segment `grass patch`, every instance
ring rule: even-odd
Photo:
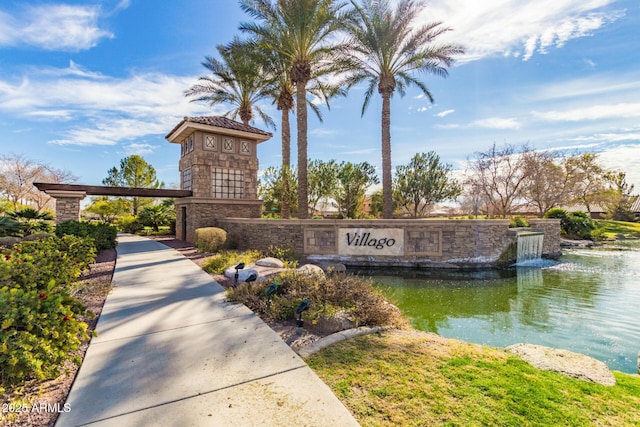
[[[606,238],[615,238],[619,235],[623,235],[626,237],[636,238],[640,238],[640,223],[632,222],[628,222],[608,220],[595,220],[598,227],[604,234]]]
[[[254,263],[259,259],[263,257],[262,252],[255,250],[250,250],[242,252],[223,250],[207,258],[202,267],[206,271],[213,274],[223,274],[226,268],[237,265],[243,261],[247,266]]]
[[[491,425],[510,426],[543,426],[560,425],[583,426],[640,426],[640,378],[616,372],[617,386],[609,387],[569,378],[556,373],[541,371],[503,350],[445,339],[435,335],[416,332],[395,332],[379,335],[369,335],[345,341],[329,347],[308,359],[308,363],[350,410],[362,426],[422,426],[426,425],[477,426]]]

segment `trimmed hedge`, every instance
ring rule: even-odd
[[[226,243],[227,234],[225,230],[215,227],[196,228],[195,232],[194,243],[198,249],[199,252],[214,252],[221,248]]]
[[[94,241],[95,247],[97,251],[105,249],[111,249],[117,247],[117,231],[115,227],[105,223],[99,223],[81,222],[70,220],[57,225],[56,228],[56,234],[59,238],[65,235],[72,235],[80,237],[91,237]]]

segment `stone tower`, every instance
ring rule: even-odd
[[[169,142],[181,145],[179,166],[181,189],[191,191],[193,196],[176,199],[176,237],[193,242],[194,230],[202,227],[215,226],[218,218],[260,218],[262,202],[257,198],[257,176],[258,168],[257,145],[271,138],[272,134],[224,117],[211,116],[186,117],[165,137]]]

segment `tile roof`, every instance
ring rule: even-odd
[[[271,137],[273,134],[228,118],[220,116],[201,116],[197,117],[186,117],[172,129],[167,136],[167,137],[172,134],[181,126],[186,122],[196,123],[206,125],[222,128],[246,132]]]

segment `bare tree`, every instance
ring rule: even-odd
[[[466,186],[473,188],[488,201],[492,213],[503,217],[510,213],[523,196],[523,190],[527,177],[527,169],[525,165],[525,157],[531,150],[527,145],[523,145],[519,151],[515,145],[506,144],[499,149],[495,144],[488,151],[475,153],[475,158],[468,161]]]
[[[523,156],[524,164],[526,170],[525,184],[523,188],[523,196],[528,202],[537,207],[539,216],[541,217],[552,208],[570,203],[579,177],[572,163],[563,158],[559,160],[552,154],[548,152],[534,151],[530,151]]]
[[[24,155],[12,154],[0,156],[0,169],[2,172],[2,177],[0,180],[0,195],[8,200],[12,205],[14,210],[18,209],[19,205],[29,205],[40,210],[51,207],[52,202],[52,198],[39,190],[33,186],[33,182],[64,183],[70,183],[77,182],[77,178],[71,172],[55,168],[47,164],[39,163],[27,158]]]
[[[606,170],[599,165],[597,161],[598,155],[594,153],[585,153],[569,157],[565,162],[567,169],[570,169],[575,176],[575,184],[572,192],[574,200],[583,203],[590,214],[593,207],[606,201],[606,180],[605,178]]]

